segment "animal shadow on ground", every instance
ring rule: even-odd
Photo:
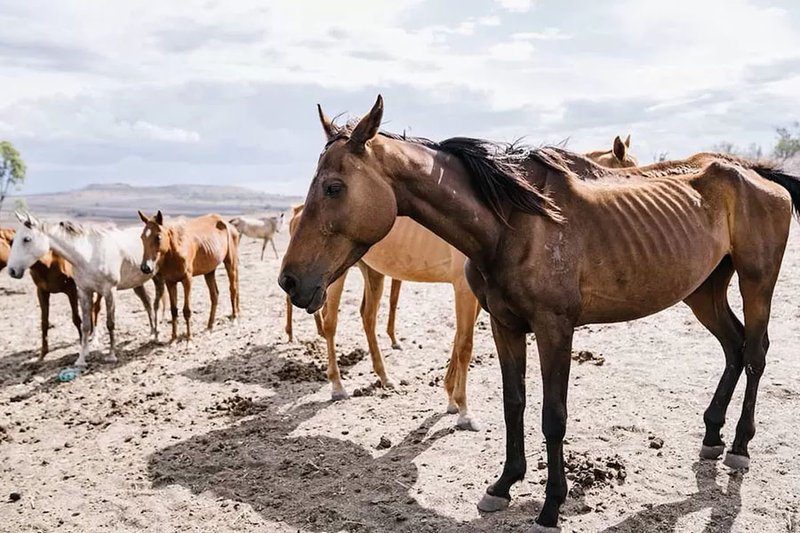
[[[62,344],[51,348],[51,353],[41,362],[35,360],[39,354],[39,349],[18,351],[7,355],[0,358],[0,388],[40,381],[36,387],[24,393],[20,399],[28,398],[59,385],[57,377],[59,371],[64,368],[72,366],[77,358],[77,351],[57,358],[52,358],[52,352],[71,346],[71,344]],[[108,351],[105,345],[94,351],[87,357],[88,365],[85,374],[111,371],[120,367],[148,354],[159,345],[151,341],[145,342],[131,349],[127,348],[133,341],[125,341],[117,343],[117,351],[118,363],[106,363],[101,360]],[[75,343],[76,351],[79,346]]]
[[[427,418],[379,458],[354,442],[323,436],[292,436],[295,429],[327,406],[331,402],[302,402],[303,397],[328,385],[323,375],[322,381],[289,380],[282,383],[274,395],[260,402],[258,414],[230,427],[197,436],[154,453],[148,460],[148,474],[155,488],[177,483],[197,494],[210,491],[221,497],[249,504],[266,519],[310,531],[391,532],[491,532],[516,531],[531,525],[540,502],[527,502],[513,507],[506,512],[462,522],[422,506],[409,493],[419,474],[414,459],[440,439],[450,435],[458,436],[451,427],[429,434],[433,425],[445,415],[437,414]],[[248,352],[189,371],[185,375],[206,381],[233,379],[241,382],[274,384],[279,378],[274,374],[296,363],[276,353],[282,351],[280,345],[251,348]]]
[[[484,515],[471,521],[460,521],[421,505],[409,492],[420,476],[414,460],[437,441],[452,434],[452,428],[428,433],[442,415],[432,415],[407,434],[403,440],[378,457],[353,442],[325,436],[296,436],[292,433],[304,422],[328,406],[329,402],[302,402],[303,397],[327,385],[324,373],[304,372],[297,375],[303,379],[286,378],[286,369],[308,368],[296,361],[298,349],[277,344],[251,347],[241,353],[186,372],[185,376],[207,382],[236,381],[273,387],[276,394],[258,403],[258,413],[235,425],[194,437],[154,453],[148,460],[148,475],[155,488],[177,483],[196,494],[211,491],[220,497],[249,504],[266,519],[314,532],[345,531],[353,533],[378,532],[445,532],[474,533],[523,531],[531,525],[541,506],[541,499],[518,501],[504,512]],[[713,509],[705,533],[728,532],[739,511],[741,477],[731,476],[726,493],[715,482],[717,463],[704,461],[694,464],[699,492],[679,502],[664,504],[643,510],[605,531],[612,532],[671,531],[680,517],[708,508]]]
[[[706,509],[711,509],[711,514],[702,533],[727,533],[731,531],[733,524],[741,509],[741,486],[744,474],[734,471],[730,471],[726,490],[717,484],[717,462],[699,460],[692,465],[695,476],[698,491],[679,501],[662,504],[640,511],[614,526],[605,529],[602,533],[629,533],[645,531],[674,531],[678,521],[682,517]]]

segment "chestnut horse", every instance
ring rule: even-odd
[[[466,276],[482,307],[489,312],[502,373],[506,434],[506,461],[501,475],[488,489],[478,506],[485,511],[501,510],[510,503],[510,488],[526,474],[523,420],[525,403],[526,333],[535,332],[543,384],[542,427],[546,442],[548,475],[544,503],[533,530],[556,531],[560,507],[567,495],[563,447],[567,417],[567,397],[573,333],[578,325],[625,321],[647,316],[684,300],[701,323],[721,342],[727,363],[704,419],[706,431],[700,456],[715,459],[725,449],[720,433],[731,396],[742,372],[747,376],[741,416],[724,464],[739,469],[749,467],[748,445],[755,433],[754,411],[769,342],[767,332],[772,296],[787,241],[793,208],[800,209],[800,179],[767,164],[714,156],[626,169],[586,171],[588,177],[610,175],[610,179],[588,180],[569,169],[563,151],[504,146],[477,139],[455,138],[438,143],[379,132],[384,105],[380,96],[371,111],[355,125],[339,128],[323,116],[322,125],[328,138],[306,199],[303,217],[284,257],[279,282],[294,304],[313,313],[324,304],[325,288],[389,232],[397,215],[411,216],[467,255]],[[738,274],[745,321],[741,323],[728,306],[727,289],[734,272]],[[573,167],[601,168],[587,159],[572,153]]]
[[[78,293],[72,274],[72,267],[66,260],[53,251],[49,251],[30,267],[30,274],[36,288],[41,315],[41,348],[38,361],[42,361],[49,351],[48,335],[49,325],[50,295],[62,293],[66,295],[69,301],[72,315],[72,321],[76,328],[80,339],[81,333],[81,319],[79,310]],[[11,248],[16,231],[11,228],[0,228],[0,272],[6,267],[10,254]],[[92,320],[95,325],[100,309],[102,297],[99,293],[93,307]]]
[[[219,293],[215,276],[217,266],[223,262],[228,273],[233,320],[239,315],[238,258],[239,235],[236,229],[227,223],[218,215],[210,214],[181,223],[165,224],[160,210],[151,218],[138,211],[139,216],[145,225],[141,234],[143,253],[140,270],[146,274],[155,273],[156,289],[156,302],[161,298],[165,283],[169,295],[172,324],[171,342],[177,340],[177,283],[182,283],[184,291],[183,315],[186,323],[186,339],[192,340],[191,321],[191,283],[194,276],[203,275],[208,287],[211,303],[207,328],[212,330],[215,320]],[[156,312],[156,337],[158,321]]]

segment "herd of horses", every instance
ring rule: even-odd
[[[286,332],[291,342],[293,305],[314,314],[318,333],[326,339],[332,399],[348,397],[338,368],[335,339],[340,301],[348,269],[358,265],[364,281],[361,315],[373,368],[383,387],[393,387],[376,335],[377,315],[386,276],[392,279],[387,333],[396,349],[395,316],[402,281],[450,283],[454,291],[455,334],[444,382],[449,413],[457,413],[459,428],[479,430],[467,404],[467,380],[476,320],[481,310],[488,311],[502,374],[507,456],[502,472],[477,505],[484,513],[505,509],[511,500],[510,490],[526,473],[523,413],[525,408],[526,334],[535,333],[543,383],[542,428],[546,442],[548,471],[544,502],[533,531],[558,531],[559,510],[568,495],[563,451],[573,330],[583,324],[625,321],[647,316],[683,301],[721,345],[727,363],[704,418],[706,430],[699,455],[717,460],[726,451],[721,432],[732,395],[742,373],[747,377],[744,402],[733,442],[723,462],[733,469],[749,468],[748,445],[755,433],[754,409],[769,342],[767,332],[772,296],[786,244],[793,209],[800,209],[800,180],[769,163],[749,161],[718,153],[699,153],[687,159],[640,166],[630,152],[630,139],[615,138],[611,149],[581,155],[559,147],[530,147],[459,136],[439,142],[380,131],[384,105],[380,95],[370,112],[360,119],[339,126],[318,109],[326,141],[304,204],[294,207],[288,222],[290,238],[277,281],[286,294]],[[158,304],[168,295],[172,321],[171,341],[178,339],[177,284],[183,285],[186,339],[192,339],[191,285],[193,276],[204,276],[210,296],[209,330],[215,323],[219,292],[214,274],[221,263],[227,271],[233,319],[239,316],[239,242],[241,234],[262,240],[261,260],[267,245],[280,229],[285,215],[266,219],[238,217],[229,221],[213,214],[189,220],[167,221],[159,210],[154,216],[138,213],[143,225],[122,229],[107,225],[42,222],[30,213],[18,213],[19,229],[0,230],[0,266],[17,279],[30,269],[42,311],[42,359],[47,353],[49,294],[66,293],[82,345],[76,365],[85,365],[103,301],[111,347],[105,360],[116,361],[114,331],[115,293],[132,288],[145,306],[153,338],[158,339]],[[734,273],[738,274],[745,321],[741,322],[728,305],[727,290]],[[144,284],[153,282],[156,300],[151,301]]]

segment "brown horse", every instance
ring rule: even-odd
[[[601,150],[589,152],[583,155],[604,167],[611,168],[628,168],[638,166],[638,161],[629,151],[631,139],[630,133],[623,143],[619,136],[616,136],[613,142],[612,149],[605,151]]]
[[[457,426],[463,429],[478,430],[478,425],[468,411],[466,394],[467,376],[472,355],[474,325],[479,309],[478,302],[470,289],[464,276],[464,255],[421,225],[406,217],[399,217],[386,237],[370,249],[358,263],[364,279],[364,296],[361,308],[362,319],[375,372],[379,377],[383,386],[394,387],[386,372],[384,360],[375,333],[378,311],[386,274],[392,276],[394,293],[390,299],[390,336],[397,347],[396,341],[393,337],[394,312],[396,307],[400,281],[433,282],[449,283],[453,285],[455,300],[456,328],[452,352],[444,382],[444,386],[448,399],[447,413],[459,413]],[[333,388],[332,396],[334,400],[347,398],[347,393],[341,381],[336,354],[335,338],[340,300],[347,272],[328,286],[326,301],[322,309],[321,335],[325,337],[328,351],[328,376]],[[290,226],[291,235],[302,217],[302,209],[294,211]],[[291,303],[287,307],[291,314]]]
[[[228,276],[233,319],[237,318],[239,310],[238,269],[238,251],[239,233],[219,216],[214,214],[202,216],[180,224],[165,224],[161,211],[151,218],[138,211],[139,216],[145,225],[141,237],[144,249],[140,269],[146,274],[156,272],[156,301],[160,300],[165,284],[169,295],[172,324],[171,342],[177,340],[177,283],[182,283],[184,291],[183,315],[186,323],[186,338],[191,341],[191,283],[194,276],[203,275],[209,290],[211,305],[207,328],[212,330],[215,320],[219,293],[215,276],[217,265],[224,263]],[[157,332],[157,318],[156,314],[156,336]]]
[[[534,530],[555,530],[567,490],[563,454],[573,330],[581,324],[618,322],[644,317],[684,300],[699,320],[721,342],[727,366],[704,418],[706,431],[700,456],[716,459],[725,448],[720,433],[735,386],[744,370],[746,383],[742,413],[724,463],[736,469],[749,467],[748,444],[755,434],[754,411],[769,342],[767,332],[772,296],[787,240],[793,207],[800,208],[800,180],[771,166],[729,158],[700,157],[702,167],[683,161],[615,171],[597,170],[593,175],[613,173],[621,179],[586,180],[569,169],[561,151],[501,146],[477,139],[457,138],[437,143],[379,132],[384,104],[380,96],[372,110],[353,127],[340,128],[323,118],[327,141],[306,199],[304,215],[284,258],[279,283],[297,305],[313,312],[324,303],[324,288],[389,232],[397,215],[411,216],[467,255],[466,275],[483,308],[489,311],[502,374],[506,432],[506,462],[500,478],[488,488],[478,507],[487,512],[508,506],[511,486],[524,476],[526,468],[523,423],[525,401],[526,333],[536,333],[543,384],[542,426],[548,455],[546,497]],[[738,274],[744,313],[743,325],[728,306],[727,288],[734,271]],[[581,165],[592,168],[593,163],[584,158]]]
[[[50,295],[62,293],[68,297],[71,310],[73,323],[77,329],[80,339],[81,331],[81,321],[78,304],[78,297],[77,288],[72,277],[72,267],[67,261],[54,252],[48,251],[46,255],[41,258],[31,266],[30,271],[31,277],[37,289],[37,294],[41,315],[41,348],[38,360],[42,361],[49,351],[48,335],[49,325]],[[10,228],[0,228],[0,272],[5,268],[10,254],[11,245],[15,235],[15,230]],[[100,309],[102,296],[98,295],[93,307],[92,318],[95,325]]]

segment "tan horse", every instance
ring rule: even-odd
[[[305,202],[304,215],[284,257],[279,283],[295,304],[312,312],[323,306],[326,287],[390,231],[397,215],[411,216],[467,255],[466,276],[482,307],[489,311],[502,374],[506,432],[506,462],[502,473],[478,505],[482,511],[495,511],[508,507],[511,487],[526,474],[523,416],[525,405],[526,333],[535,332],[543,384],[542,425],[547,451],[548,475],[545,500],[533,531],[557,531],[559,508],[568,495],[563,454],[573,331],[578,325],[634,320],[684,301],[722,346],[727,364],[704,418],[706,431],[700,456],[715,459],[725,448],[720,433],[731,397],[742,372],[747,375],[742,414],[724,464],[739,469],[749,467],[748,445],[755,433],[754,411],[769,342],[767,331],[772,297],[787,240],[793,207],[800,208],[800,180],[768,165],[730,158],[699,156],[700,170],[692,160],[613,171],[596,168],[588,177],[610,174],[624,179],[588,180],[569,169],[564,151],[501,146],[478,139],[456,138],[437,143],[379,132],[384,106],[380,96],[372,110],[353,127],[338,128],[323,116],[323,128],[328,138]],[[727,288],[734,272],[738,274],[744,314],[743,325],[728,306]],[[569,158],[593,169],[591,161],[570,153]]]
[[[68,298],[71,310],[73,323],[77,329],[80,339],[81,331],[81,321],[78,303],[78,294],[76,285],[72,277],[72,267],[67,261],[53,251],[49,251],[29,268],[31,277],[37,289],[37,294],[41,315],[41,348],[38,360],[42,361],[49,351],[48,335],[49,325],[50,295],[64,293]],[[10,228],[0,228],[0,272],[5,268],[9,258],[12,244],[16,231]],[[92,316],[94,325],[100,310],[102,296],[98,295],[94,304]]]
[[[169,295],[172,324],[171,342],[177,340],[177,284],[182,283],[184,291],[183,315],[186,323],[186,338],[191,341],[191,283],[194,276],[204,275],[209,292],[211,304],[207,328],[212,329],[215,321],[219,292],[215,277],[216,269],[220,263],[224,263],[229,278],[232,318],[236,318],[239,313],[238,256],[239,233],[219,216],[213,214],[200,217],[178,224],[165,224],[160,210],[152,219],[139,211],[139,216],[145,225],[141,237],[144,249],[141,265],[141,271],[147,274],[155,272],[156,288],[156,300],[160,300],[165,284]]]
[[[638,166],[638,161],[629,151],[631,139],[630,133],[623,143],[619,136],[616,136],[613,142],[612,149],[607,151],[599,150],[583,154],[587,157],[602,166],[609,168],[628,168]]]
[[[378,311],[386,275],[398,281],[449,283],[453,285],[455,297],[456,329],[452,351],[444,382],[444,386],[448,399],[447,413],[459,413],[457,425],[463,429],[478,430],[478,425],[468,412],[466,392],[468,368],[472,356],[474,325],[479,309],[477,300],[469,288],[464,275],[465,256],[431,232],[407,217],[399,217],[386,237],[371,248],[358,264],[364,278],[364,298],[361,308],[362,319],[374,370],[384,387],[395,386],[386,373],[384,360],[375,332]],[[341,381],[336,353],[335,338],[340,300],[346,277],[346,272],[328,287],[326,302],[322,310],[322,323],[319,331],[326,339],[328,354],[328,376],[332,386],[332,399],[346,399],[347,393]],[[394,309],[398,303],[396,291],[390,302],[390,337],[393,337]],[[302,217],[302,209],[296,209],[290,222],[290,235]],[[391,340],[396,347],[396,338]],[[291,312],[289,303],[287,310]]]

